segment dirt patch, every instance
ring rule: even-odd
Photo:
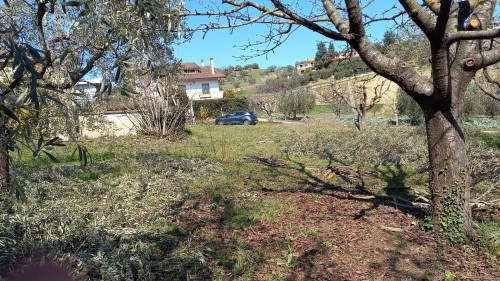
[[[500,271],[497,258],[488,255],[486,250],[469,247],[453,248],[437,241],[433,234],[420,230],[420,221],[407,213],[377,201],[367,202],[350,199],[345,193],[331,189],[312,188],[309,184],[297,189],[280,189],[264,188],[258,195],[261,199],[276,200],[287,206],[294,206],[295,212],[284,214],[277,209],[275,215],[271,220],[262,219],[255,225],[236,230],[229,230],[216,223],[207,224],[205,229],[206,239],[215,240],[220,247],[216,252],[235,252],[239,250],[229,242],[239,238],[239,244],[246,245],[246,252],[261,255],[261,260],[247,262],[246,266],[254,268],[250,280],[359,280],[422,280],[426,278],[433,280],[443,280],[446,274],[453,276],[458,280],[469,278],[473,280],[500,280]],[[234,279],[238,277],[229,272],[228,279]]]

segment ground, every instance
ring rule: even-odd
[[[451,246],[425,229],[426,210],[402,207],[398,202],[382,199],[386,195],[411,199],[427,195],[427,184],[425,137],[419,128],[408,126],[371,125],[365,132],[357,133],[349,123],[326,121],[296,124],[259,124],[255,126],[217,126],[209,124],[188,127],[185,139],[175,142],[138,137],[89,140],[83,143],[91,152],[93,161],[88,167],[80,167],[78,161],[71,158],[72,144],[51,151],[61,162],[52,164],[45,159],[32,160],[25,155],[15,163],[14,171],[29,200],[29,204],[4,202],[7,212],[0,214],[0,279],[47,255],[53,263],[68,266],[72,274],[86,280],[425,280],[500,280],[499,258],[480,239],[467,245]],[[496,180],[494,159],[499,155],[497,132],[486,137],[474,130],[470,140],[472,162],[478,168],[474,195],[480,194],[492,179]],[[476,221],[479,226],[498,226],[498,216],[491,214]],[[353,173],[330,173],[340,167]]]

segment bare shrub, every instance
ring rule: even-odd
[[[138,134],[172,139],[178,137],[184,132],[186,119],[186,115],[189,104],[185,91],[177,87],[175,77],[168,79],[162,78],[151,80],[147,77],[140,77],[138,88],[141,94],[127,101],[126,105],[128,116]]]
[[[278,101],[276,97],[272,95],[252,95],[249,99],[251,104],[255,107],[260,109],[261,110],[265,111],[268,117],[268,121],[271,122],[273,121],[272,116],[273,113],[277,110],[278,106]]]

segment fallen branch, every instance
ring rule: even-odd
[[[384,226],[380,225],[380,228],[383,230],[385,230],[393,232],[397,232],[399,233],[405,231],[401,228],[399,228]]]
[[[370,195],[366,196],[352,195],[350,192],[347,197],[352,198],[359,200],[372,200],[374,199],[381,200],[390,204],[392,204],[396,206],[408,209],[423,210],[427,208],[429,204],[425,203],[421,203],[413,202],[407,199],[402,198],[397,196],[389,195],[385,195],[381,196],[377,195]],[[396,202],[396,200],[406,203],[407,204],[404,204]],[[413,204],[418,204],[423,206],[417,206]]]
[[[483,198],[491,192],[494,188],[498,188],[500,186],[496,185],[491,185],[485,192],[475,199],[471,201],[473,202],[478,201]]]
[[[490,211],[499,210],[500,212],[500,205],[499,203],[491,202],[482,202],[472,201],[471,204],[471,209],[474,211]]]

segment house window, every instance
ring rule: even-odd
[[[210,90],[209,83],[205,83],[203,84],[202,85],[202,94],[205,95],[210,95]]]

